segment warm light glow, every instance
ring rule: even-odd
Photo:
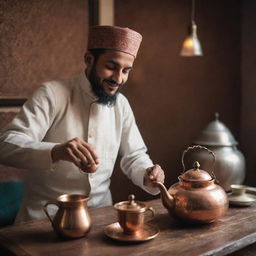
[[[189,48],[189,49],[194,47],[194,45],[193,40],[190,36],[186,38],[183,44],[183,47],[188,48]]]

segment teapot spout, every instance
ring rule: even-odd
[[[163,183],[159,182],[156,182],[156,184],[160,190],[161,194],[161,197],[162,203],[167,210],[168,208],[168,210],[174,207],[175,202],[173,201],[175,201],[173,196],[169,194],[166,188]]]

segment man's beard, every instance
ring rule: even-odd
[[[117,84],[118,88],[118,89],[114,95],[110,95],[105,92],[101,85],[99,76],[97,74],[95,67],[93,66],[91,71],[89,75],[89,80],[91,84],[91,88],[93,92],[98,98],[97,102],[102,103],[100,104],[111,106],[115,105],[118,94],[120,91],[123,84]],[[106,79],[102,82],[106,81],[115,85],[116,85],[115,81]]]

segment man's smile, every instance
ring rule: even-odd
[[[105,79],[104,81],[107,85],[108,90],[111,91],[117,90],[119,88],[120,84],[119,84],[114,81],[107,80]]]
[[[103,81],[109,84],[109,86],[113,87],[117,87],[121,85],[117,83],[116,82],[111,80],[106,80],[106,79]]]

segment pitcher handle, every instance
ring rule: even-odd
[[[53,225],[54,225],[53,222],[53,220],[50,216],[48,212],[47,207],[48,205],[53,204],[57,206],[58,207],[57,203],[52,201],[47,202],[44,206],[43,209],[46,215],[52,224]]]

